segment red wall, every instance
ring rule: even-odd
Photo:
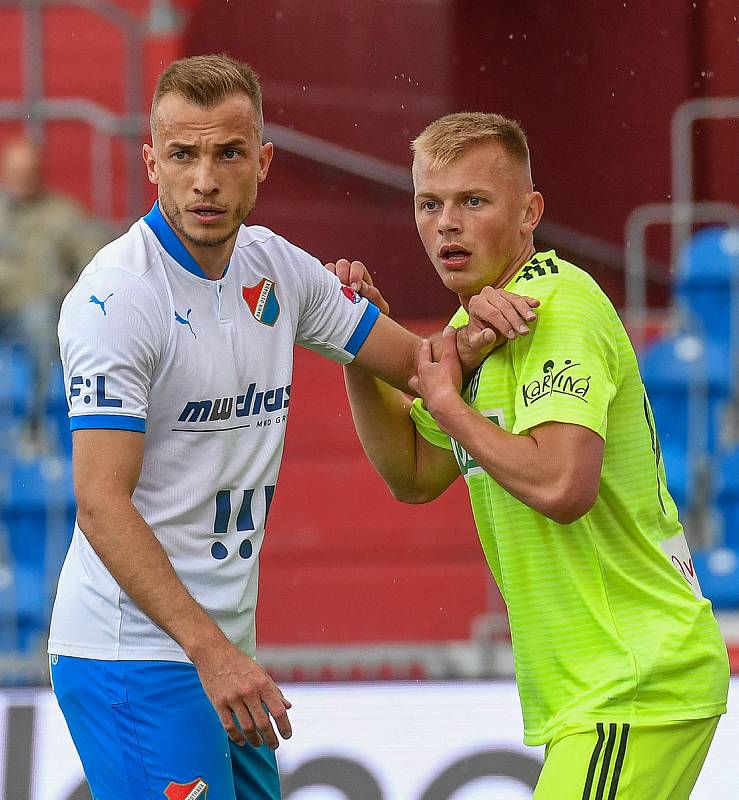
[[[528,132],[532,149],[535,179],[546,200],[546,218],[621,245],[624,224],[631,209],[646,202],[669,202],[671,189],[670,121],[677,105],[694,96],[739,95],[739,54],[735,3],[725,1],[653,0],[649,4],[600,1],[584,3],[528,2],[525,15],[517,5],[500,2],[482,4],[469,0],[456,0],[455,7],[455,101],[460,108],[496,108],[521,120]],[[700,125],[696,137],[697,199],[721,199],[739,203],[739,187],[730,165],[735,164],[739,135],[739,120]],[[656,254],[667,259],[665,248],[657,248]]]
[[[546,197],[546,218],[622,246],[624,221],[632,208],[643,203],[670,200],[670,118],[677,105],[693,96],[739,94],[736,8],[730,0],[655,0],[649,4],[603,0],[576,3],[533,0],[527,4],[471,0],[348,3],[337,0],[314,3],[291,0],[254,5],[212,0],[197,9],[187,32],[187,52],[227,51],[252,63],[263,76],[267,119],[407,166],[409,140],[431,119],[449,111],[465,109],[499,110],[520,120],[530,135],[536,181]],[[376,271],[398,314],[408,317],[447,312],[452,303],[441,290],[415,238],[409,199],[284,156],[278,157],[255,216],[325,259],[346,255],[365,258]],[[696,132],[699,198],[739,201],[739,189],[728,165],[735,163],[738,122],[709,122]],[[599,273],[618,302],[621,298],[621,277],[603,271]],[[666,234],[651,236],[654,254],[666,260]]]
[[[449,55],[452,30],[448,5],[420,0],[401,2],[348,3],[342,0],[268,2],[260,5],[213,0],[200,6],[190,21],[185,48],[190,53],[226,51],[251,63],[263,78],[266,119],[405,166],[410,164],[409,141],[430,119],[452,110]],[[362,258],[376,272],[395,314],[408,318],[450,313],[456,300],[441,287],[418,241],[413,223],[411,195],[353,178],[278,152],[252,220],[268,225],[327,261],[341,257]],[[422,36],[418,19],[424,19]]]

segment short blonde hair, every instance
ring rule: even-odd
[[[217,105],[228,97],[235,94],[244,94],[249,98],[255,110],[260,138],[263,130],[262,93],[257,73],[247,64],[238,61],[225,54],[211,54],[185,58],[172,62],[159,77],[154,93],[151,111],[151,122],[152,134],[155,129],[155,113],[159,102],[164,95],[172,93],[179,95],[191,103],[203,108],[208,108]]]
[[[509,156],[516,162],[529,166],[530,158],[526,136],[519,123],[496,113],[472,112],[462,112],[445,116],[431,123],[410,145],[414,155],[414,165],[420,155],[429,160],[432,169],[442,168],[461,156],[471,147],[479,143],[490,140],[498,142]]]

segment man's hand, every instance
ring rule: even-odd
[[[205,692],[213,705],[229,738],[239,745],[244,745],[247,741],[257,748],[264,742],[272,751],[278,748],[279,742],[270,720],[271,714],[283,739],[288,739],[293,734],[287,712],[291,705],[271,678],[263,668],[228,641],[216,646],[203,647],[202,653],[193,659]]]
[[[456,345],[457,330],[449,326],[443,331],[441,343],[441,353],[438,361],[434,362],[430,340],[423,340],[418,358],[417,373],[410,381],[410,387],[422,398],[427,409],[434,417],[437,413],[459,404],[465,406],[460,394],[462,383],[462,369]]]
[[[326,263],[326,268],[338,277],[343,285],[351,287],[362,296],[378,307],[383,314],[389,315],[389,305],[374,285],[369,272],[362,261],[349,261],[345,259],[340,259],[336,262]]]
[[[457,347],[465,379],[469,379],[474,371],[494,349],[520,335],[527,335],[530,331],[528,323],[536,321],[536,315],[533,311],[540,303],[536,299],[488,286],[470,299],[468,307],[469,324],[457,330]]]

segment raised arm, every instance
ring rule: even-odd
[[[388,318],[389,306],[373,282],[371,275],[362,262],[342,259],[326,265],[345,285],[350,286],[371,301],[383,312],[353,363],[345,368],[345,380],[356,430],[367,456],[397,499],[410,503],[421,503],[436,499],[459,475],[459,470],[451,451],[432,445],[418,432],[410,416],[411,399],[396,387],[412,392],[409,383],[416,372],[421,340]],[[536,317],[532,309],[538,305],[538,300],[492,290],[480,311],[480,320],[476,319],[457,333],[457,345],[465,361],[468,377],[493,348],[517,336],[528,334],[527,320],[530,324]],[[434,339],[441,345],[441,334]]]
[[[482,468],[512,495],[535,510],[561,524],[571,523],[589,511],[598,496],[604,448],[604,441],[597,433],[582,425],[550,422],[536,426],[526,435],[506,432],[466,404],[460,396],[461,368],[456,349],[454,332],[448,328],[444,333],[441,359],[435,362],[432,358],[430,345],[425,341],[420,352],[418,375],[413,384],[441,429],[460,443]]]
[[[354,363],[344,368],[347,391],[358,436],[369,459],[397,499],[409,503],[421,503],[436,499],[459,475],[458,467],[450,451],[435,447],[419,435],[409,413],[411,400],[405,393],[374,376],[394,371],[393,366],[403,346],[407,347],[407,357],[415,359],[421,342],[415,339],[405,346],[404,337],[395,340],[395,324],[385,316],[379,318],[372,332],[358,354]],[[415,374],[415,362],[410,366],[411,374]]]
[[[143,458],[144,434],[131,431],[109,430],[76,430],[73,435],[74,488],[78,506],[78,525],[115,580],[144,613],[178,642],[198,670],[204,688],[231,739],[240,744],[248,740],[254,747],[264,742],[275,750],[278,740],[263,706],[267,706],[282,736],[287,739],[292,733],[286,710],[291,706],[267,673],[256,663],[232,644],[182,584],[163,548],[132,502],[132,495],[138,482]],[[234,722],[235,715],[243,732]]]

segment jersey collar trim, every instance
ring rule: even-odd
[[[180,240],[162,213],[157,200],[150,211],[143,218],[167,253],[181,266],[189,272],[200,278],[210,280]],[[227,266],[223,278],[229,270]]]

